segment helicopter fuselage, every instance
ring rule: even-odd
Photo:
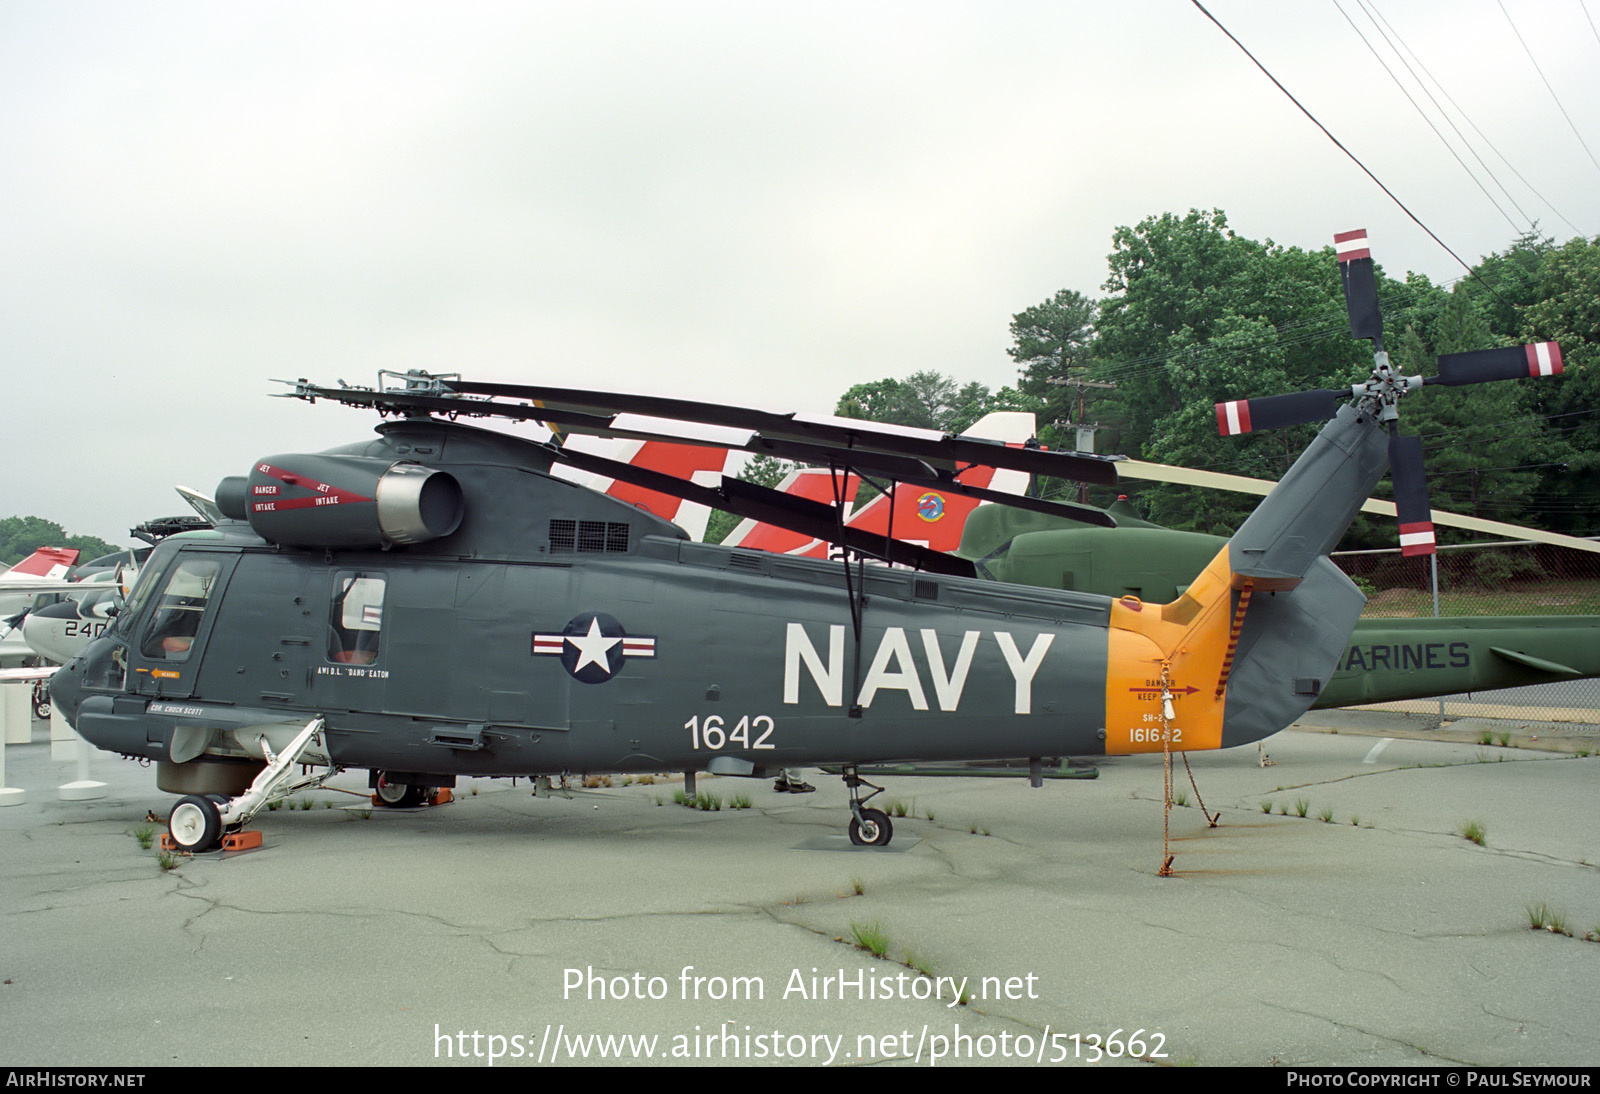
[[[797,765],[1096,754],[1106,752],[1109,598],[886,568],[795,558],[694,543],[665,520],[547,474],[534,445],[469,427],[429,421],[390,423],[378,441],[339,451],[357,458],[406,459],[449,470],[462,487],[464,516],[455,532],[429,542],[391,549],[288,546],[265,539],[245,521],[176,536],[159,546],[114,626],[59,675],[53,692],[80,733],[102,748],[169,764],[208,760],[260,762],[260,737],[277,747],[313,714],[326,719],[324,760],[340,766],[443,776],[711,770],[746,773]],[[1153,736],[1144,723],[1112,729],[1117,740]]]

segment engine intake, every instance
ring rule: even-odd
[[[286,546],[313,548],[369,548],[422,543],[452,534],[459,526],[464,513],[463,489],[451,474],[414,463],[361,456],[289,454],[259,460],[248,477],[229,477],[220,484],[215,498],[225,516],[248,521],[255,532],[268,541]]]

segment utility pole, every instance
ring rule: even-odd
[[[1094,433],[1101,427],[1100,423],[1086,423],[1085,388],[1116,389],[1116,383],[1089,380],[1080,375],[1063,378],[1051,377],[1045,379],[1047,383],[1058,386],[1077,388],[1077,422],[1052,422],[1055,426],[1073,425],[1076,430],[1076,450],[1083,452],[1094,452]],[[1087,503],[1087,485],[1080,484],[1077,500],[1081,503]]]

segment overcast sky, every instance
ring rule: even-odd
[[[787,410],[828,411],[851,383],[931,369],[998,387],[1016,380],[1006,349],[1010,316],[1066,287],[1099,296],[1114,228],[1166,211],[1222,207],[1240,234],[1315,249],[1345,228],[1367,227],[1384,268],[1450,282],[1462,272],[1188,1],[914,3],[148,3],[9,1],[0,6],[0,342],[7,457],[0,514],[36,514],[119,543],[138,521],[183,510],[172,483],[206,490],[265,455],[322,449],[367,435],[362,411],[269,398],[275,377],[372,384],[379,368],[455,371],[482,378],[666,393]],[[1484,150],[1524,211],[1558,240],[1600,232],[1600,171],[1578,138],[1600,151],[1600,42],[1589,20],[1600,0],[1503,0],[1572,123],[1563,116],[1496,0],[1385,0],[1377,10],[1555,213]],[[1357,1],[1212,0],[1209,9],[1428,225],[1469,262],[1506,246],[1517,232],[1427,128],[1340,12],[1378,39]]]

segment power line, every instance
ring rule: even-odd
[[[1419,227],[1466,270],[1472,277],[1478,277],[1464,260],[1429,228],[1369,169],[1352,153],[1313,115],[1287,89],[1252,53],[1197,0],[1191,0],[1194,6],[1235,44],[1270,81],[1354,163]],[[1498,296],[1493,287],[1483,282],[1490,292]]]
[[[1370,5],[1371,11],[1383,25],[1428,78],[1474,131],[1510,171],[1542,202],[1575,233],[1583,234],[1580,229],[1545,197],[1537,188],[1532,185],[1498,148],[1451,95],[1438,78],[1434,76],[1421,59],[1377,7],[1373,0],[1358,0],[1365,8]],[[1448,119],[1448,114],[1440,107],[1440,113]],[[1463,136],[1463,142],[1471,148],[1470,142]],[[1518,209],[1526,219],[1527,215],[1518,205]],[[1507,189],[1501,184],[1502,192]],[[1418,83],[1426,88],[1419,79]]]
[[[1496,209],[1507,221],[1512,227],[1514,231],[1521,231],[1520,227],[1512,217],[1505,212],[1483,184],[1471,170],[1405,86],[1399,78],[1369,40],[1339,3],[1338,0],[1332,0],[1335,7],[1346,20],[1354,31],[1367,47],[1374,57],[1389,75],[1397,87],[1412,105],[1419,115],[1444,145],[1449,153],[1469,176],[1475,184]],[[1524,220],[1530,220],[1527,215],[1505,191],[1504,187],[1500,186],[1501,190],[1523,216]],[[1479,163],[1495,182],[1499,185],[1498,181],[1479,158]],[[1457,136],[1462,138],[1464,145],[1466,140],[1461,135],[1459,129],[1456,129]],[[1426,95],[1427,89],[1418,81],[1419,85]],[[1383,29],[1380,25],[1378,33],[1383,34]],[[1435,99],[1434,104],[1436,109],[1439,107]],[[1367,12],[1369,19],[1372,19],[1371,13]],[[1445,114],[1445,120],[1449,123],[1449,118]],[[1389,42],[1390,48],[1394,48],[1393,43]],[[1364,3],[1361,8],[1366,11]],[[1468,144],[1468,152],[1472,151]],[[1373,25],[1377,26],[1375,18]],[[1405,63],[1402,55],[1401,62]],[[1386,34],[1385,36],[1386,43],[1388,40]],[[1414,71],[1412,75],[1415,80]],[[1359,5],[1360,0],[1356,0]]]
[[[1496,0],[1517,38],[1553,99],[1586,153],[1599,171],[1600,169],[1600,160],[1596,160],[1558,96],[1546,77],[1526,42],[1505,8],[1503,0]]]

